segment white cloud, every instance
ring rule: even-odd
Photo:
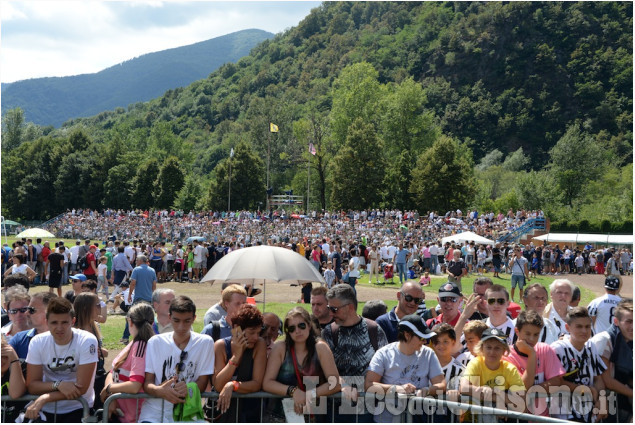
[[[194,43],[244,29],[257,28],[276,33],[299,23],[318,2],[179,2],[137,1],[110,2],[106,1],[60,1],[56,0],[11,2],[4,0],[0,6],[2,38],[0,48],[0,81],[5,82],[48,76],[62,76],[96,72],[113,65],[143,54]]]

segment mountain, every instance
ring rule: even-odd
[[[633,76],[633,3],[623,2],[370,2],[324,2],[295,26],[254,47],[250,54],[184,87],[168,90],[159,97],[88,117],[71,119],[53,131],[20,124],[19,111],[4,123],[2,137],[2,209],[4,217],[50,217],[68,208],[153,208],[153,197],[171,191],[176,208],[223,209],[227,206],[229,153],[233,147],[231,207],[238,209],[265,206],[267,185],[278,195],[290,190],[303,195],[310,180],[312,209],[394,208],[441,212],[419,189],[437,188],[435,195],[454,200],[454,179],[459,176],[467,189],[455,208],[476,208],[479,212],[541,209],[553,220],[597,224],[632,220]],[[175,162],[185,177],[182,189],[158,187],[173,173]],[[343,184],[364,193],[344,197]],[[452,174],[448,170],[467,170],[471,175]],[[271,134],[269,123],[277,124],[279,131]],[[316,149],[315,157],[308,152],[310,142]]]
[[[253,47],[262,41],[273,37],[272,33],[255,29],[248,29],[190,45],[147,54],[118,64],[96,73],[65,77],[50,77],[25,80],[2,86],[2,113],[19,106],[23,109],[28,120],[39,125],[52,125],[57,127],[70,118],[86,117],[119,107],[127,108],[129,104],[147,101],[161,95],[169,89],[186,86],[194,81],[204,78],[226,62],[234,62],[248,54]]]

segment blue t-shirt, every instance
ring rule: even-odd
[[[406,249],[400,249],[402,250],[398,250],[395,257],[395,262],[398,263],[406,263],[406,258],[409,253],[410,252]]]
[[[22,331],[14,335],[9,342],[16,352],[17,356],[21,359],[26,359],[28,352],[29,345],[31,340],[38,332],[34,329]]]
[[[155,271],[146,264],[142,264],[134,269],[131,276],[131,280],[136,280],[134,296],[135,300],[144,300],[150,302],[152,302],[153,282],[157,280]]]

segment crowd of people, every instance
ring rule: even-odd
[[[542,211],[509,210],[507,214],[500,213],[469,211],[464,214],[461,210],[449,211],[442,215],[432,212],[422,215],[415,211],[387,210],[337,211],[311,212],[305,215],[300,212],[292,214],[280,209],[268,213],[260,211],[212,212],[186,212],[173,210],[108,210],[101,211],[72,209],[48,222],[45,227],[59,238],[105,240],[112,238],[120,240],[170,241],[185,239],[192,236],[204,237],[209,242],[231,241],[240,245],[254,244],[258,241],[269,244],[275,242],[300,243],[306,238],[314,240],[321,239],[323,235],[335,235],[344,240],[359,240],[365,237],[368,243],[382,243],[385,238],[416,239],[424,241],[436,241],[445,236],[463,231],[471,231],[493,240],[518,228],[528,219],[545,217]]]
[[[39,396],[34,402],[3,403],[4,418],[78,423],[83,415],[79,396],[96,411],[111,394],[145,392],[154,398],[143,400],[117,399],[104,414],[118,422],[161,422],[207,420],[226,422],[285,422],[300,414],[313,421],[364,422],[393,422],[410,407],[418,420],[458,421],[450,410],[439,408],[431,414],[395,394],[454,399],[467,394],[476,402],[498,400],[521,411],[581,421],[632,421],[632,299],[620,297],[622,274],[628,273],[632,259],[628,250],[501,244],[483,248],[472,243],[440,245],[442,227],[479,225],[481,218],[461,218],[459,211],[433,219],[389,212],[379,218],[376,211],[361,215],[311,218],[255,218],[238,214],[232,219],[209,216],[222,221],[225,232],[256,220],[278,222],[274,233],[252,239],[202,232],[209,242],[196,240],[189,244],[174,240],[171,246],[149,234],[130,233],[132,240],[108,240],[115,232],[104,230],[102,245],[87,238],[68,248],[61,241],[52,246],[27,240],[3,251],[2,393],[17,398],[26,393]],[[197,309],[195,301],[175,289],[157,288],[158,281],[200,280],[221,257],[254,242],[280,245],[304,255],[325,276],[326,286],[303,285],[301,301],[310,303],[310,308],[295,307],[281,318],[246,302],[258,289],[248,286],[224,283],[220,299],[206,311],[202,333],[192,331]],[[356,284],[366,270],[370,280],[387,265],[395,265],[400,282],[394,293],[398,305],[389,311],[382,300],[367,301],[358,316]],[[532,273],[543,274],[603,273],[605,294],[581,308],[572,281],[559,276],[547,289],[539,283],[530,284]],[[117,308],[127,315],[121,341],[126,347],[113,359],[111,371],[105,368],[106,349],[100,327]],[[438,290],[436,308],[426,308],[424,288],[438,272],[448,279]],[[266,391],[284,398],[238,399],[232,395]],[[554,392],[565,390],[578,399],[572,403],[558,403]],[[501,272],[511,274],[512,292],[495,282]],[[283,233],[299,222],[306,226],[304,236]],[[472,288],[464,288],[461,279],[471,273],[477,275]],[[205,402],[200,393],[217,390],[218,400]],[[517,287],[523,311],[511,309]],[[529,399],[536,392],[549,394],[553,402],[546,404],[547,398]],[[493,222],[500,224],[522,219],[513,215]],[[48,284],[49,291],[37,292],[37,281]],[[61,285],[70,280],[72,289],[62,295]],[[433,232],[423,223],[442,222]],[[70,212],[70,217],[90,217],[86,212]],[[341,392],[342,398],[323,400],[327,396]],[[387,220],[398,227],[379,228]],[[110,211],[108,217],[131,217]],[[459,418],[471,422],[469,412]],[[494,230],[486,220],[483,229]]]

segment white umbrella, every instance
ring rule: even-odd
[[[201,282],[220,283],[228,282],[254,285],[258,283],[266,285],[268,283],[298,284],[312,282],[326,283],[323,277],[313,265],[301,255],[288,249],[271,246],[256,246],[233,251],[226,255],[213,266],[201,280]]]
[[[494,244],[495,242],[479,235],[473,232],[467,231],[465,232],[459,233],[442,238],[442,244],[445,244],[447,242],[454,242],[458,243],[467,242],[473,241],[478,244]]]
[[[17,235],[15,236],[18,238],[53,238],[56,236],[51,233],[43,229],[37,228],[31,228],[23,231]]]

